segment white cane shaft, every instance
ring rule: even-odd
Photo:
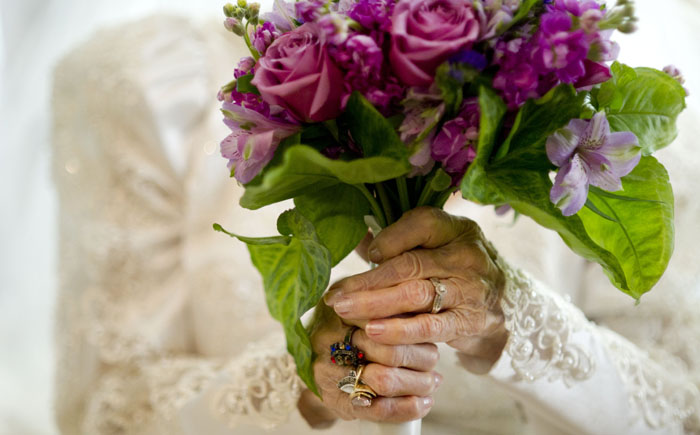
[[[422,420],[418,419],[413,421],[399,424],[387,423],[378,423],[367,421],[360,421],[359,426],[359,431],[360,435],[421,435],[421,424]]]

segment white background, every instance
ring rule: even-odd
[[[50,148],[50,99],[52,66],[66,51],[102,26],[141,17],[153,13],[185,13],[190,16],[221,19],[222,0],[128,0],[112,1],[62,0],[0,0],[0,435],[55,434],[51,406],[53,360],[52,341],[53,310],[55,287],[56,201],[49,174]],[[622,44],[621,60],[634,66],[641,65],[659,68],[672,63],[684,70],[691,95],[686,116],[696,116],[700,111],[700,56],[698,52],[700,45],[700,0],[637,0],[638,15],[641,19],[639,32],[632,36],[618,35],[615,39]],[[263,1],[263,9],[270,5],[270,1]],[[695,140],[682,136],[678,140]]]

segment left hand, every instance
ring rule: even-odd
[[[462,359],[473,372],[486,372],[500,357],[508,337],[499,301],[505,282],[504,274],[495,263],[496,253],[475,222],[465,218],[452,216],[436,208],[422,207],[407,212],[399,221],[383,230],[368,247],[369,258],[379,265],[376,269],[344,279],[333,286],[324,300],[347,322],[363,325],[368,336],[376,342],[393,345],[444,342],[460,351]],[[447,289],[440,313],[430,314],[436,293],[431,277],[437,278]],[[406,313],[418,313],[411,316],[395,317]]]

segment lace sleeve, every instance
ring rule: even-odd
[[[532,412],[558,426],[564,431],[591,433],[643,434],[648,433],[680,433],[684,430],[694,432],[700,431],[697,418],[700,413],[700,402],[697,388],[688,374],[658,363],[647,354],[618,334],[591,322],[569,301],[533,280],[521,271],[502,265],[507,275],[507,284],[501,303],[510,336],[502,357],[492,369],[489,375],[530,407]]]

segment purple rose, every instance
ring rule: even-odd
[[[398,3],[395,7],[392,19],[390,61],[397,76],[406,84],[412,86],[428,86],[433,82],[436,68],[453,54],[465,49],[469,49],[479,36],[479,23],[469,2],[458,0],[405,0]]]
[[[285,108],[298,120],[305,122],[319,122],[335,118],[340,114],[343,89],[343,74],[328,54],[324,34],[316,23],[307,23],[279,37],[268,48],[264,57],[260,58],[255,69],[255,76],[252,82],[258,89],[264,101],[272,105],[278,105]]]

